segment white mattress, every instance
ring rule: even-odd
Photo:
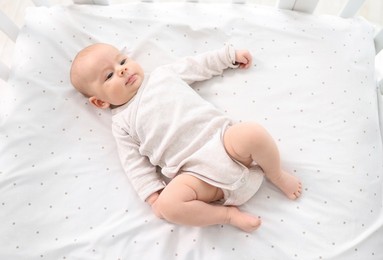
[[[383,154],[374,70],[373,28],[361,18],[343,19],[335,17],[310,15],[253,5],[172,3],[139,3],[104,7],[88,6],[62,6],[30,8],[26,16],[26,24],[17,40],[15,57],[8,88],[2,88],[0,118],[0,259],[282,259],[383,259]],[[178,57],[218,48],[225,43],[251,50],[255,65],[247,71],[227,70],[223,76],[193,86],[201,95],[237,121],[256,121],[264,125],[275,138],[281,152],[283,166],[301,179],[305,188],[302,197],[296,201],[289,200],[269,182],[265,182],[253,198],[240,208],[262,218],[262,226],[255,232],[247,234],[229,226],[215,226],[204,228],[177,226],[156,218],[151,212],[149,206],[139,200],[121,169],[111,131],[111,112],[95,109],[71,87],[68,75],[72,58],[81,48],[98,41],[114,44],[120,48],[128,46],[134,58],[150,71],[156,66],[172,61]]]

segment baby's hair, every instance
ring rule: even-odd
[[[70,76],[71,84],[81,93],[86,97],[90,97],[89,93],[87,92],[86,87],[82,82],[80,71],[81,72],[80,64],[82,59],[87,58],[85,57],[89,54],[90,46],[87,47],[78,52],[74,59],[73,59],[70,71]]]
[[[70,71],[70,79],[73,86],[81,93],[86,97],[88,98],[92,96],[92,95],[89,91],[89,86],[87,85],[83,82],[83,78],[81,72],[83,69],[80,64],[81,64],[81,60],[85,59],[92,53],[95,48],[101,45],[103,45],[103,43],[97,43],[88,46],[83,49],[77,53],[77,54],[73,60]]]

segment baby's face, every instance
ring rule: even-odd
[[[85,59],[83,66],[84,77],[88,86],[91,88],[92,95],[106,103],[117,106],[127,103],[137,92],[143,81],[144,77],[144,72],[140,65],[122,53],[113,46],[105,44],[97,44],[94,48],[87,59]]]

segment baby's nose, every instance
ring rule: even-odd
[[[123,68],[121,68],[119,72],[119,75],[122,76],[127,73],[127,68],[125,67]]]

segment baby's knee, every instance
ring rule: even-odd
[[[161,198],[161,195],[157,200],[152,206],[152,209],[155,215],[160,218],[172,222],[176,222],[179,217],[180,213],[179,206],[177,202],[170,199],[165,198]]]
[[[261,125],[257,123],[250,122],[248,123],[242,123],[241,128],[241,134],[246,135],[248,138],[253,139],[262,139],[267,132],[265,128]]]
[[[251,140],[255,139],[256,140],[262,138],[266,130],[260,124],[251,122],[242,122],[244,123],[239,123],[235,124],[227,129],[225,133],[225,140],[232,142],[240,142],[243,140]]]

